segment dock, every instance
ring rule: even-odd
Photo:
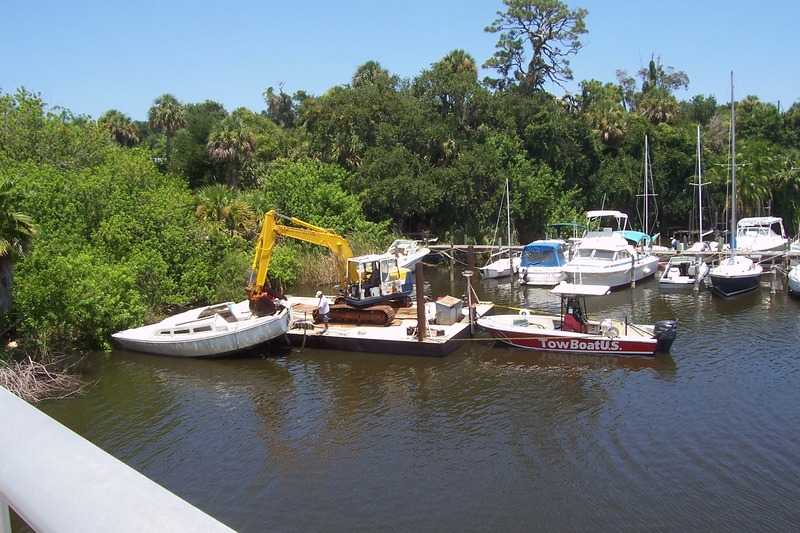
[[[460,305],[444,306],[433,301],[425,304],[426,323],[422,340],[420,340],[416,305],[398,308],[393,322],[387,326],[362,325],[329,323],[329,330],[324,334],[322,324],[313,324],[312,311],[316,306],[317,299],[312,297],[288,297],[293,313],[294,323],[287,336],[294,348],[306,347],[310,348],[399,355],[418,355],[432,357],[443,357],[453,352],[479,331],[474,321],[479,317],[493,314],[494,308],[492,303],[481,302],[473,305],[473,322],[469,316],[469,307]],[[455,312],[452,318],[444,316],[450,308]],[[456,299],[449,296],[448,304]]]

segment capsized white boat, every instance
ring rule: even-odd
[[[229,302],[192,309],[166,318],[160,322],[115,333],[111,336],[125,349],[155,354],[194,358],[227,356],[250,349],[283,335],[290,330],[292,319],[291,308],[281,300],[275,300],[276,309],[273,314],[262,316],[253,315],[250,311],[248,299],[238,303]]]
[[[668,352],[677,335],[677,322],[673,320],[662,320],[653,325],[632,324],[625,320],[604,319],[600,321],[589,320],[586,314],[585,296],[605,296],[610,290],[609,286],[591,285],[579,285],[563,282],[550,291],[561,297],[561,311],[559,316],[532,314],[523,309],[518,315],[496,315],[479,318],[477,324],[494,337],[512,346],[528,350],[608,355],[654,356],[656,352]]]

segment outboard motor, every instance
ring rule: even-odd
[[[654,331],[653,338],[657,339],[657,352],[669,352],[677,334],[677,320],[663,320],[657,322],[654,326]]]

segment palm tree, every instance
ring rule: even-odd
[[[358,67],[354,75],[353,76],[351,84],[353,88],[374,84],[380,81],[390,81],[391,79],[389,72],[376,61],[371,60]]]
[[[14,210],[19,197],[13,189],[13,183],[9,180],[0,182],[0,313],[5,313],[11,305],[11,289],[13,282],[13,270],[15,262],[29,253],[33,238],[36,232],[32,219],[29,215]]]
[[[199,188],[196,193],[196,208],[195,213],[198,218],[213,223],[218,223],[227,229],[233,235],[240,235],[245,236],[254,234],[258,224],[258,220],[252,207],[245,201],[238,199],[238,194],[236,190],[220,183]]]
[[[171,150],[171,140],[175,132],[186,126],[186,119],[185,110],[182,104],[172,95],[167,93],[157,98],[154,102],[154,104],[149,110],[148,118],[150,127],[159,132],[164,132],[166,136],[166,158],[169,162]]]
[[[102,115],[97,121],[99,125],[108,129],[112,139],[122,146],[130,147],[139,141],[137,125],[127,115],[115,109],[111,109]]]
[[[255,136],[238,121],[230,117],[222,122],[221,127],[211,133],[206,147],[209,154],[217,162],[228,165],[228,186],[233,189],[239,189],[239,177],[238,172],[241,161],[251,161],[256,149],[256,143]]]

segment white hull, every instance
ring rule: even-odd
[[[576,284],[599,285],[608,285],[611,289],[628,285],[633,281],[638,281],[654,275],[658,269],[658,257],[651,255],[638,258],[632,267],[630,260],[618,262],[584,260],[579,262],[570,262],[565,267],[565,271],[570,282]]]
[[[161,322],[119,332],[112,335],[125,349],[149,353],[182,357],[217,357],[227,355],[254,347],[278,337],[288,332],[291,326],[291,309],[281,306],[275,314],[262,317],[253,316],[249,310],[249,302],[246,300],[235,304],[231,302],[217,305],[193,309],[167,318]]]
[[[421,249],[416,241],[404,239],[398,239],[393,242],[387,250],[387,254],[394,255],[397,257],[399,267],[408,269],[412,272],[414,272],[416,264],[420,262],[431,250],[426,247]]]
[[[508,258],[501,258],[483,267],[479,268],[480,273],[483,279],[489,279],[510,276],[517,273],[521,261],[521,257],[514,257],[510,262]]]
[[[800,267],[795,266],[790,269],[788,276],[788,286],[790,291],[795,294],[800,295]]]
[[[686,256],[673,256],[669,261],[665,268],[664,272],[659,280],[659,287],[663,289],[678,288],[691,288],[699,285],[703,283],[709,272],[709,267],[705,262]]]
[[[519,274],[519,281],[521,285],[542,286],[554,286],[567,279],[567,275],[564,271],[564,267],[521,267]]]

